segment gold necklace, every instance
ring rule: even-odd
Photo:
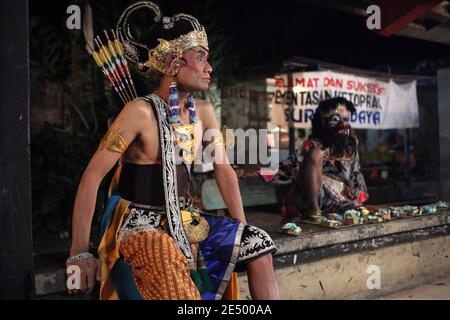
[[[171,126],[173,130],[175,135],[175,139],[174,144],[182,150],[182,154],[183,160],[187,165],[191,165],[195,158],[195,154],[194,149],[196,144],[195,141],[195,123],[183,123],[179,124],[172,124]],[[166,107],[167,112],[169,112],[169,106],[165,100],[155,93],[163,102]],[[181,121],[183,121],[181,118],[180,116]]]

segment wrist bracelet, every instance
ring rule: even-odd
[[[81,253],[70,257],[66,260],[66,264],[72,263],[80,261],[89,259],[94,257],[91,253],[87,252],[83,252]]]

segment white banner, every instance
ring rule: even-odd
[[[393,81],[385,82],[374,79],[328,71],[292,73],[292,82],[289,86],[287,74],[277,76],[273,79],[268,79],[268,91],[273,93],[271,104],[271,122],[283,128],[288,128],[291,116],[295,128],[309,128],[316,108],[321,100],[333,97],[343,97],[353,102],[357,111],[351,118],[351,124],[353,128],[368,129],[391,129],[414,128],[419,126],[418,103],[416,89],[416,80],[405,84],[397,84]],[[289,110],[289,105],[293,105],[293,109]]]

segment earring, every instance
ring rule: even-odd
[[[192,94],[188,94],[190,95],[187,97],[186,103],[188,107],[189,111],[189,119],[191,124],[195,124],[197,121],[196,116],[196,112],[195,108],[194,99]]]
[[[169,85],[169,124],[176,124],[181,123],[181,119],[179,113],[179,105],[178,90],[177,85],[174,79],[173,78]]]

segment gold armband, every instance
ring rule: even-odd
[[[102,150],[106,147],[108,150],[122,154],[125,152],[128,147],[127,143],[125,141],[120,135],[118,132],[113,131],[109,131],[102,139],[100,145],[100,146]]]

